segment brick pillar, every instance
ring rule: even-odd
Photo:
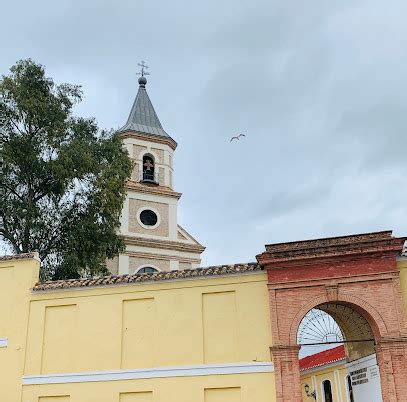
[[[380,370],[381,379],[382,395],[383,402],[401,402],[406,400],[407,390],[407,338],[382,338],[378,343],[376,347],[377,359]]]
[[[298,345],[288,345],[284,346],[271,346],[272,359],[274,364],[276,389],[276,402],[302,402],[299,365],[299,357],[298,357],[300,346]]]

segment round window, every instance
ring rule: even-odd
[[[146,226],[153,226],[157,224],[158,218],[156,214],[156,213],[151,210],[143,210],[140,214],[140,221]]]

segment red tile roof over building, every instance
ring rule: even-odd
[[[345,349],[343,344],[334,348],[323,351],[303,358],[299,360],[300,371],[302,371],[321,366],[331,363],[338,362],[345,359]]]

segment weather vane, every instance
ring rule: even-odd
[[[142,76],[149,75],[149,73],[144,70],[150,68],[146,65],[144,60],[142,61],[140,62],[142,63],[138,63],[138,66],[142,67],[141,68],[141,72],[137,73],[137,74]]]

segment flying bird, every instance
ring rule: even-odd
[[[240,140],[241,137],[247,137],[243,134],[239,134],[238,136],[233,136],[230,140],[231,143],[233,140]]]

